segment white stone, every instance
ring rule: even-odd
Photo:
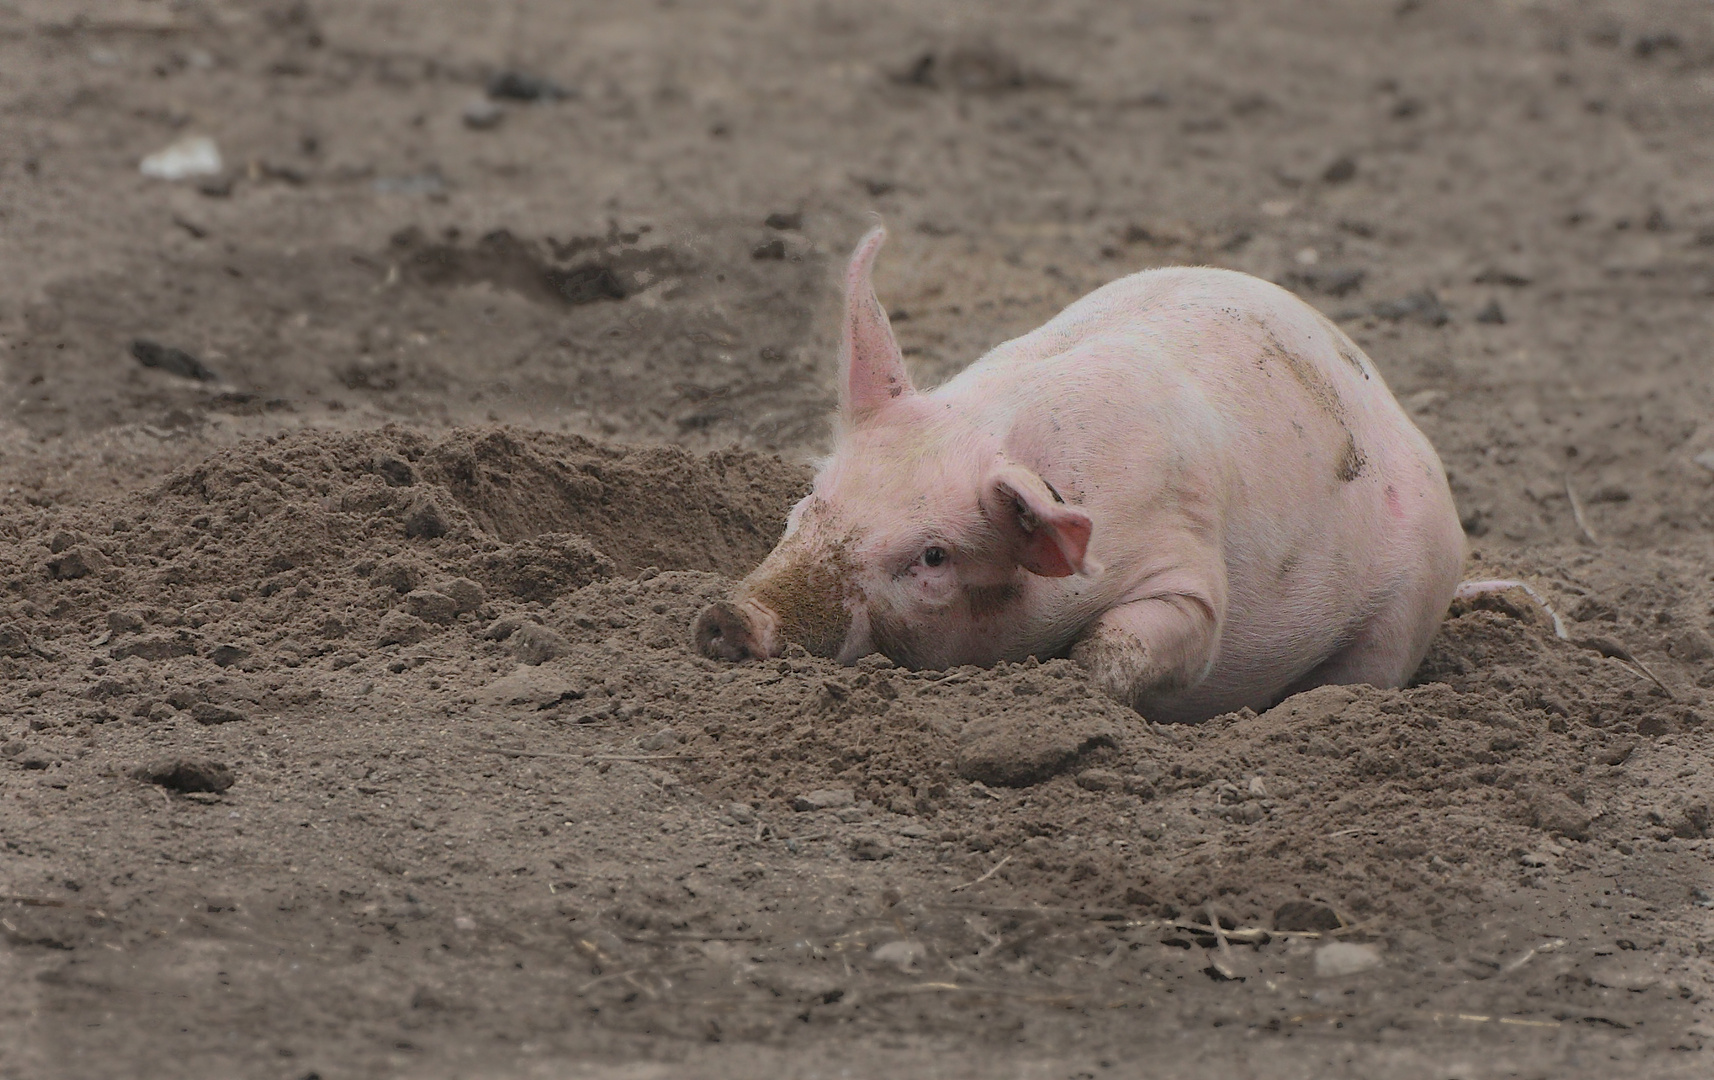
[[[1382,959],[1380,952],[1372,946],[1345,942],[1333,942],[1317,948],[1314,959],[1315,973],[1318,977],[1338,977],[1359,973],[1380,966]]]
[[[225,166],[217,144],[209,136],[191,135],[182,138],[141,160],[139,167],[143,175],[171,181],[220,174]]]

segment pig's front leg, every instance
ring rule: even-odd
[[[1137,600],[1109,609],[1074,643],[1070,657],[1089,671],[1099,686],[1110,696],[1148,716],[1151,703],[1195,687],[1213,666],[1222,619],[1216,602],[1205,596],[1176,594]]]

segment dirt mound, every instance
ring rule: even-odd
[[[493,618],[495,601],[541,602],[613,574],[651,566],[739,573],[765,555],[805,482],[803,470],[770,457],[735,451],[699,456],[675,448],[621,449],[573,437],[496,430],[454,431],[441,438],[392,427],[354,434],[304,434],[246,444],[170,474],[155,490],[87,511],[43,512],[10,521],[0,555],[14,596],[5,652],[15,660],[56,655],[46,643],[74,633],[101,634],[111,659],[197,655],[256,671],[275,660],[290,665],[355,646],[422,641],[459,619]]]

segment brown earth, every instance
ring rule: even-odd
[[[0,1077],[174,1076],[1704,1077],[1714,1068],[1714,317],[1714,18],[1700,2],[1315,2],[655,4],[13,0],[0,4],[0,844]],[[1325,688],[1195,727],[1159,727],[1097,696],[1067,660],[926,673],[808,658],[723,666],[688,648],[693,615],[769,548],[828,434],[836,268],[875,210],[894,229],[878,280],[918,381],[931,384],[1099,283],[1144,266],[1212,262],[1286,282],[1337,319],[1366,348],[1446,459],[1472,545],[1470,577],[1522,576],[1564,617],[1566,636],[1517,595],[1454,612],[1411,688]],[[225,172],[175,183],[139,175],[138,160],[188,133],[217,138]]]

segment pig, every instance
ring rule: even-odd
[[[695,621],[694,638],[702,654],[733,661],[777,656],[790,644],[848,663],[877,651],[904,667],[929,669],[1070,656],[1108,694],[1157,722],[1190,722],[1246,707],[1261,711],[1289,695],[1325,683],[1401,686],[1418,666],[1458,584],[1465,542],[1441,461],[1360,348],[1328,319],[1285,289],[1233,270],[1180,267],[1142,271],[1098,288],[1034,331],[998,346],[935,390],[914,388],[870,275],[886,232],[878,226],[860,241],[846,273],[835,444],[766,560]]]

